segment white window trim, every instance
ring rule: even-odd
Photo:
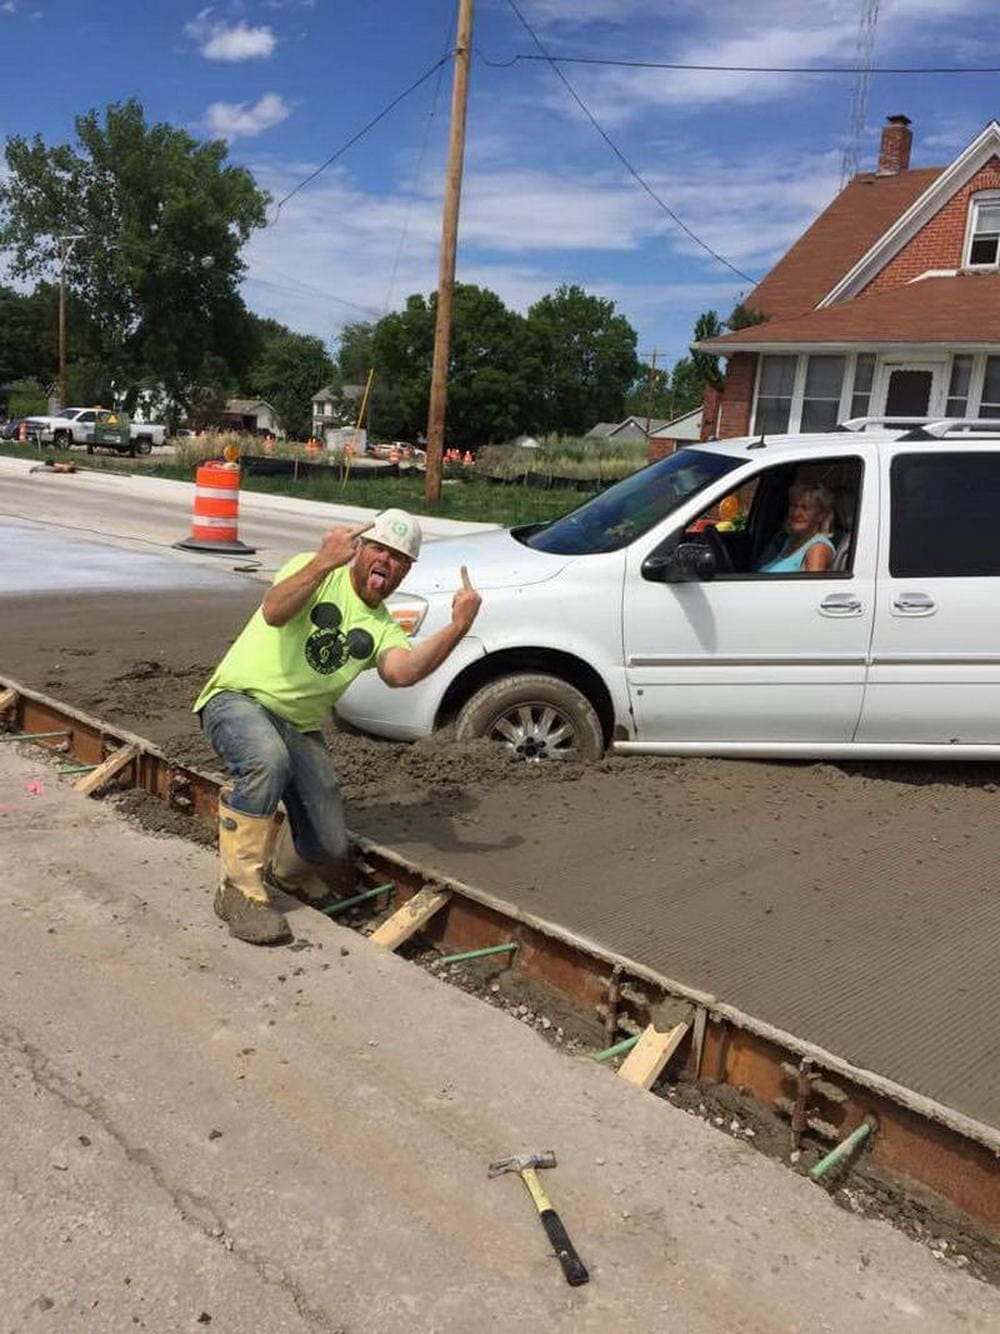
[[[997,260],[987,264],[972,264],[971,259],[971,249],[975,233],[979,207],[983,204],[1000,204],[1000,190],[990,190],[977,193],[971,197],[967,214],[965,235],[962,252],[962,267],[976,271],[992,271],[1000,267],[1000,242],[998,242]]]

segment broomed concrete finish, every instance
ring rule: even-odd
[[[74,475],[60,475],[44,470],[32,472],[39,460],[0,457],[0,519],[32,522],[129,549],[164,552],[189,535],[194,494],[194,483],[84,469]],[[271,574],[293,554],[316,547],[327,529],[337,523],[359,523],[373,517],[375,511],[348,504],[333,504],[243,490],[240,495],[240,539],[258,550],[254,556],[245,558],[172,553],[172,558],[182,562],[215,562],[218,568],[259,560],[261,574]],[[422,520],[425,537],[431,539],[490,529],[496,526],[434,517]],[[349,502],[350,490],[345,488],[345,501]]]
[[[998,1328],[1000,1294],[944,1266],[888,1226],[840,1213],[817,1187],[591,1064],[573,1061],[512,1020],[302,908],[293,917],[305,950],[257,950],[230,940],[208,909],[213,857],[181,841],[154,838],[122,824],[110,808],[78,797],[37,757],[0,750],[0,829],[5,853],[0,893],[0,1071],[5,1125],[0,1154],[5,1203],[0,1218],[0,1325],[4,1330],[194,1330],[245,1331],[579,1330],[652,1331],[963,1331]],[[517,1179],[486,1180],[485,1165],[493,1155],[554,1146],[561,1160],[547,1183],[594,1274],[588,1288],[568,1290]],[[43,796],[25,792],[33,779],[46,785]]]
[[[1000,1030],[990,1017],[1000,1014],[1000,896],[997,892],[996,794],[991,785],[961,787],[962,770],[952,769],[957,786],[931,781],[930,766],[906,766],[911,781],[894,780],[888,767],[852,774],[831,766],[693,761],[676,767],[636,757],[631,783],[621,759],[613,803],[600,773],[546,789],[534,802],[523,790],[497,790],[473,806],[437,804],[431,811],[399,805],[351,812],[353,824],[408,856],[471,883],[668,977],[986,1124],[1000,1128]]]

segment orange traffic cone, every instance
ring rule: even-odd
[[[221,554],[251,554],[257,550],[241,542],[238,536],[238,521],[240,470],[238,466],[212,460],[199,466],[196,471],[196,480],[191,532],[188,538],[172,545],[180,549]]]

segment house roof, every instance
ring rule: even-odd
[[[894,175],[857,174],[745,300],[744,305],[775,318],[811,310],[945,170],[942,166],[902,171]],[[737,334],[722,340],[728,345]]]
[[[631,415],[619,423],[615,424],[608,433],[609,439],[631,425],[635,427],[644,433],[646,432],[646,417]],[[650,418],[649,423],[649,434],[653,433],[666,424],[665,419]]]
[[[660,425],[654,430],[651,423],[650,436],[655,436],[673,439],[698,439],[701,430],[703,410],[701,406],[694,409]]]
[[[225,413],[249,415],[259,408],[264,408],[273,413],[274,409],[270,404],[263,400],[232,399],[225,402]]]
[[[605,438],[611,434],[619,424],[614,422],[599,422],[588,432],[585,438]]]
[[[1000,273],[959,274],[926,278],[839,304],[771,320],[721,338],[704,340],[695,346],[705,351],[765,350],[800,344],[852,345],[941,344],[953,347],[1000,344]]]

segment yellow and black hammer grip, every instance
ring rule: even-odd
[[[540,1218],[562,1268],[567,1281],[571,1286],[578,1286],[589,1282],[589,1272],[579,1257],[558,1214],[552,1206],[533,1168],[528,1168],[521,1171],[522,1179],[536,1206]]]
[[[563,1270],[567,1283],[572,1286],[578,1286],[589,1282],[589,1272],[578,1255],[558,1214],[554,1209],[550,1208],[539,1213],[541,1221]]]

